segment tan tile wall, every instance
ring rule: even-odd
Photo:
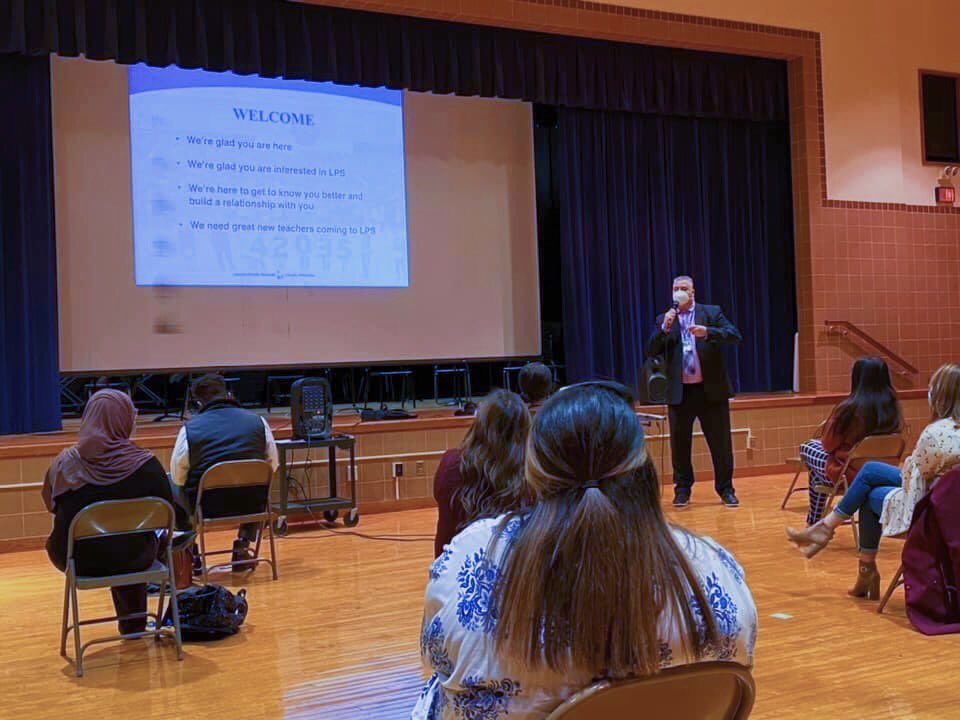
[[[361,511],[382,511],[419,504],[428,506],[432,501],[432,483],[441,452],[460,444],[466,428],[437,430],[417,430],[362,434],[358,436],[358,494]],[[799,444],[813,435],[817,426],[829,413],[832,405],[826,403],[811,406],[752,409],[734,409],[731,417],[737,475],[782,471],[785,458],[796,455]],[[50,516],[44,511],[37,488],[17,488],[20,483],[39,483],[52,458],[0,459],[0,552],[4,549],[4,541],[44,537],[50,530]],[[292,475],[308,495],[321,498],[327,491],[326,455],[311,457],[317,464],[309,470],[295,469]],[[666,467],[663,480],[670,481],[669,441],[660,436],[660,428],[655,425],[647,429],[649,450],[658,468]],[[926,400],[905,401],[905,414],[910,426],[910,446],[928,419]],[[694,466],[701,481],[708,481],[712,476],[709,452],[702,437],[697,436],[694,443]],[[338,456],[338,478],[341,494],[346,494],[348,474],[345,453]],[[393,462],[404,463],[404,476],[393,478]],[[168,466],[170,451],[157,448],[157,454],[164,466]],[[306,452],[296,452],[292,460],[307,460]],[[299,489],[295,482],[291,491],[291,499],[297,499]],[[753,445],[748,447],[748,435]]]

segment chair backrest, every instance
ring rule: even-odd
[[[547,720],[632,720],[638,718],[681,720],[745,720],[752,710],[756,693],[755,684],[749,669],[737,664],[725,662],[709,662],[671,668],[651,677],[612,682],[608,681],[595,684],[576,694],[560,705],[548,716]]]
[[[273,479],[273,470],[269,462],[262,460],[238,460],[217,463],[205,471],[199,483],[197,502],[199,508],[203,492],[215,489],[245,487],[270,487]]]
[[[904,437],[898,433],[893,434],[871,435],[864,438],[852,448],[848,456],[847,465],[854,461],[865,461],[869,460],[885,462],[893,462],[898,463],[902,457],[906,444]]]
[[[73,518],[68,533],[68,559],[72,557],[75,541],[95,537],[105,537],[161,530],[173,532],[175,515],[173,507],[166,501],[156,496],[132,499],[103,501],[91,504],[83,509]]]

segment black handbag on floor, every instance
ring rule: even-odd
[[[193,586],[179,593],[177,597],[183,641],[207,641],[218,640],[236,634],[245,620],[248,610],[245,588],[234,594],[221,585],[208,584],[203,586]],[[169,606],[163,620],[165,625],[173,625]]]

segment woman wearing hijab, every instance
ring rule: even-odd
[[[131,398],[115,389],[97,391],[89,400],[82,416],[77,445],[61,452],[47,471],[41,495],[47,508],[54,516],[54,525],[46,545],[51,562],[61,571],[65,571],[69,528],[74,517],[87,506],[100,501],[158,497],[173,503],[169,481],[161,464],[151,453],[131,442],[136,414]],[[95,538],[79,541],[75,549],[78,574],[94,576],[139,571],[149,567],[158,556],[159,542],[154,532],[114,538]],[[113,600],[118,616],[145,612],[147,605],[146,584],[112,588]],[[127,634],[145,631],[146,617],[119,621],[120,633]]]

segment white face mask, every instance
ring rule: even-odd
[[[673,292],[673,301],[677,304],[681,306],[685,305],[689,302],[690,298],[689,294],[685,291],[681,290],[678,290]]]

